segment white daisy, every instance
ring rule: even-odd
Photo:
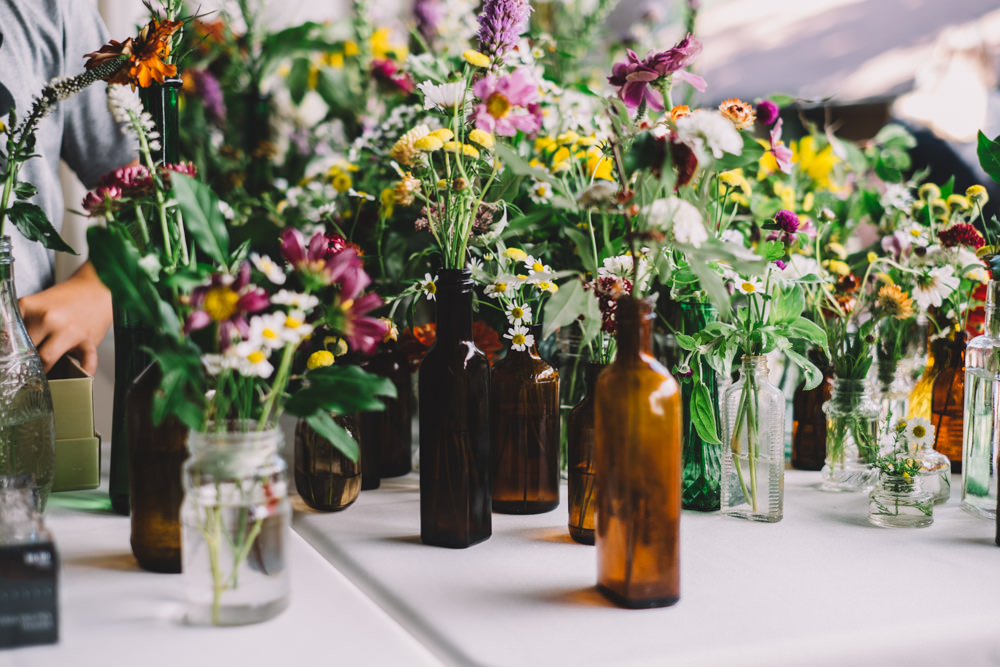
[[[204,354],[201,358],[201,362],[209,376],[217,376],[225,370],[235,368],[235,360],[233,357],[221,354]]]
[[[554,293],[558,291],[558,286],[554,283],[550,281],[541,281],[534,284],[536,289],[542,292]]]
[[[484,292],[486,296],[494,299],[498,299],[502,296],[511,295],[521,281],[517,277],[507,274],[497,276],[497,277],[485,287]]]
[[[275,304],[288,306],[295,309],[308,312],[317,306],[320,302],[318,298],[312,295],[282,289],[271,297],[271,302]]]
[[[927,311],[931,307],[940,307],[944,301],[960,284],[960,280],[955,274],[954,266],[946,265],[931,270],[918,276],[916,286],[912,292],[913,299],[917,302],[918,306],[922,311]]]
[[[524,261],[525,266],[529,271],[526,281],[530,284],[536,284],[545,281],[550,281],[555,276],[551,268],[532,256],[528,256]]]
[[[452,82],[441,84],[434,84],[429,81],[425,81],[417,86],[424,95],[424,110],[439,110],[450,112],[462,107],[465,101],[466,87],[465,82]]]
[[[529,188],[529,197],[534,204],[545,204],[551,201],[553,194],[551,186],[547,183],[533,178]]]
[[[530,306],[513,303],[506,310],[507,317],[510,323],[517,326],[531,324],[532,312]]]
[[[503,336],[511,341],[511,349],[517,351],[523,351],[534,345],[534,337],[525,326],[514,325],[508,332]]]
[[[436,300],[437,287],[436,282],[438,278],[435,274],[433,277],[430,273],[426,273],[423,281],[419,282],[418,289],[424,294],[427,299],[432,301]]]
[[[284,346],[286,340],[283,334],[286,315],[280,311],[252,317],[249,323],[250,329],[248,340],[253,342],[258,347],[262,346],[269,349],[276,349]]]
[[[738,278],[735,282],[736,289],[741,293],[746,295],[759,294],[762,292],[762,286],[758,280]]]
[[[264,274],[267,279],[276,285],[280,285],[284,284],[287,278],[282,266],[267,256],[262,256],[256,253],[250,253],[249,258],[257,270]]]
[[[274,368],[268,359],[268,352],[259,345],[255,345],[253,341],[244,341],[227,349],[226,355],[236,360],[236,370],[242,375],[249,377],[255,376],[266,379],[272,375]]]
[[[935,437],[935,429],[928,419],[921,417],[916,417],[908,421],[906,427],[906,434],[908,443],[917,447],[923,447],[933,445]]]
[[[284,320],[282,324],[281,336],[287,343],[297,344],[310,335],[314,329],[312,325],[306,322],[306,316],[304,312],[299,310],[293,310],[284,315]]]

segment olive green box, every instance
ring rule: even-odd
[[[53,491],[64,491],[97,488],[100,483],[100,439],[95,432],[93,401],[93,380],[72,357],[63,357],[49,372],[48,377],[54,412],[56,449]]]

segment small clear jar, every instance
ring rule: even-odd
[[[881,473],[878,477],[876,484],[870,493],[868,518],[870,523],[884,527],[924,527],[933,523],[933,497],[922,488],[920,476],[906,476]]]
[[[917,449],[913,454],[913,458],[919,460],[921,464],[921,471],[919,475],[923,489],[931,494],[934,504],[941,504],[949,500],[951,488],[951,463],[948,457],[934,449],[932,445],[928,444]]]
[[[821,474],[821,490],[831,492],[851,492],[868,491],[874,483],[877,474],[872,465],[877,454],[880,406],[875,400],[868,382],[864,380],[835,378],[833,382],[831,397],[822,407],[827,419],[827,432],[826,437],[827,455]]]
[[[221,430],[210,424],[205,432],[191,432],[188,437],[190,456],[183,467],[184,497],[182,508],[182,568],[187,606],[187,622],[196,625],[240,625],[264,621],[278,614],[288,606],[290,586],[285,549],[287,543],[291,512],[287,494],[287,466],[278,453],[283,439],[280,429],[253,430],[255,423],[227,422]]]

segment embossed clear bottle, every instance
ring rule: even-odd
[[[997,415],[1000,408],[1000,314],[997,310],[1000,303],[1000,281],[991,280],[988,285],[983,334],[972,339],[966,347],[965,372],[962,485],[962,508],[975,515],[993,519],[997,510],[998,481],[996,467],[1000,439],[1000,426]]]
[[[0,237],[0,475],[30,478],[38,490],[38,510],[43,511],[52,487],[55,464],[55,442],[53,409],[48,383],[39,357],[22,321],[14,283],[12,243],[9,237]]]

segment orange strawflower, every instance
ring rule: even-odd
[[[97,51],[84,55],[89,59],[85,64],[85,68],[89,70],[106,62],[124,55],[129,57],[129,64],[108,79],[108,83],[129,84],[133,89],[137,86],[148,87],[154,82],[162,84],[166,78],[176,76],[177,71],[176,66],[163,61],[169,57],[171,49],[170,37],[183,25],[180,21],[168,21],[158,22],[154,19],[144,26],[137,37],[127,39],[123,42],[111,41]]]
[[[728,98],[719,105],[719,111],[732,122],[737,129],[741,130],[752,126],[756,119],[756,114],[752,105],[737,98]]]
[[[691,115],[691,111],[688,105],[680,105],[673,107],[670,111],[670,121],[675,123],[679,119]]]

